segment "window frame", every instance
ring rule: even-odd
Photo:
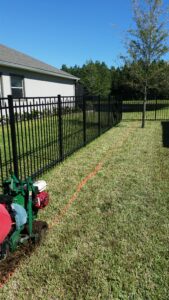
[[[14,99],[21,99],[25,97],[25,89],[24,78],[25,78],[24,76],[13,73],[11,73],[10,76],[10,80],[11,94],[12,95]],[[22,85],[21,87],[13,87],[12,84],[12,77],[17,77],[21,79]],[[22,97],[14,97],[12,91],[14,89],[18,89],[22,90]]]

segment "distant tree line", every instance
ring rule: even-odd
[[[97,95],[105,96],[109,94],[127,99],[143,99],[144,95],[144,90],[142,86],[142,76],[145,76],[142,73],[142,61],[132,62],[125,62],[123,66],[118,68],[113,67],[109,68],[104,62],[95,61],[97,62],[88,61],[81,67],[76,65],[73,67],[67,67],[66,65],[62,65],[62,70],[70,73],[80,78],[80,84],[82,85],[84,94]],[[165,99],[169,97],[169,63],[163,60],[157,62],[153,61],[149,69],[149,88],[146,96],[150,99],[156,98],[161,99]]]
[[[111,71],[104,62],[100,62],[98,61],[94,62],[92,61],[88,61],[88,62],[81,67],[80,67],[76,65],[73,67],[68,68],[66,65],[62,65],[62,70],[63,70],[72,74],[80,78],[80,84],[83,86],[85,95],[86,94],[95,95],[99,95],[104,96],[110,94],[111,88],[111,84],[112,80],[111,75]]]

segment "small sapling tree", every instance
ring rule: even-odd
[[[165,13],[163,7],[163,0],[132,0],[133,4],[133,9],[135,25],[135,28],[128,31],[129,33],[129,37],[127,45],[127,48],[130,59],[135,68],[135,75],[138,80],[141,89],[144,96],[143,108],[142,121],[142,128],[144,128],[145,124],[146,103],[147,99],[148,91],[151,87],[152,77],[156,77],[157,72],[154,72],[154,68],[153,63],[159,61],[169,50],[167,43],[168,33],[166,29],[166,24],[167,20],[165,17]],[[159,79],[159,73],[158,76]]]

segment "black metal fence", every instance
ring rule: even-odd
[[[113,126],[119,123],[122,117],[122,110],[121,101],[117,100],[112,97],[108,97],[105,99],[98,97],[61,97],[60,95],[56,97],[31,98],[13,99],[11,95],[6,98],[0,99],[0,156],[1,178],[0,185],[2,185],[2,181],[9,177],[10,172],[14,172],[17,177],[21,179],[31,176],[35,178],[39,176],[47,170],[54,166],[76,150],[85,145]]]
[[[167,100],[162,100],[156,99],[154,100],[147,100],[146,109],[146,120],[152,120],[150,121],[157,120],[169,120],[169,99]],[[143,104],[143,100],[123,100],[123,109],[122,107],[123,115],[123,120],[141,120],[142,118]]]

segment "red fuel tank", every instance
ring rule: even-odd
[[[3,242],[9,233],[11,229],[12,225],[12,221],[10,215],[7,210],[3,204],[0,204],[0,245]]]
[[[41,209],[48,205],[49,201],[49,194],[45,191],[43,191],[39,193],[36,195],[36,198],[34,204],[36,208]]]

